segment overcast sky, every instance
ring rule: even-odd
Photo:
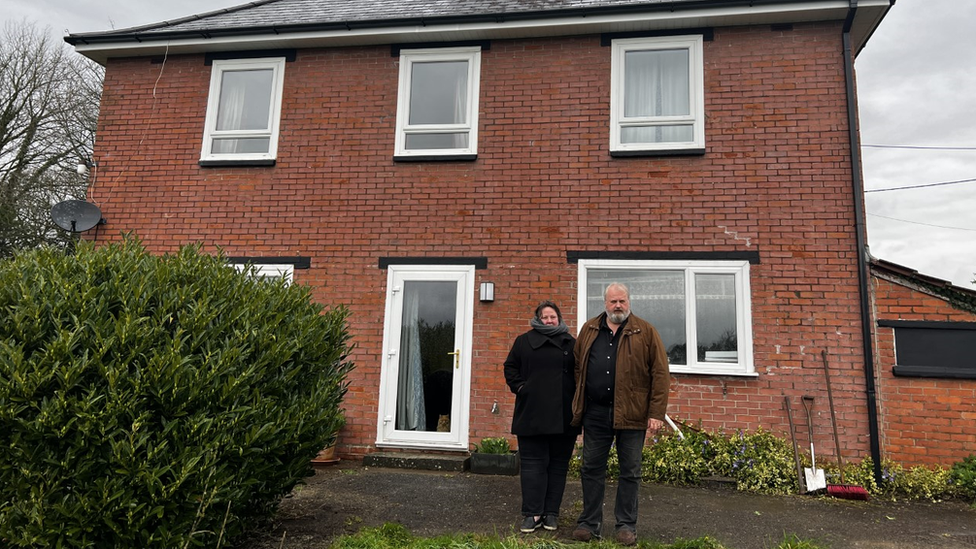
[[[976,178],[976,32],[976,0],[898,0],[856,60],[861,128],[869,242],[872,255],[972,289],[976,265],[976,181],[937,185]],[[8,21],[28,20],[49,28],[56,35],[124,28],[218,9],[244,3],[238,0],[0,0],[0,9]],[[925,187],[906,190],[883,190],[911,186]]]

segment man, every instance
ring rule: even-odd
[[[605,312],[590,320],[580,329],[574,350],[576,389],[573,402],[573,426],[583,426],[583,462],[581,471],[583,509],[573,534],[576,540],[589,541],[600,536],[608,459],[611,446],[615,440],[620,466],[620,472],[615,504],[615,540],[622,545],[635,545],[642,452],[647,431],[657,432],[663,425],[668,401],[670,380],[667,355],[658,331],[649,323],[631,314],[628,288],[622,284],[612,283],[605,289]]]

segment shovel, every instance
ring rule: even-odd
[[[808,426],[808,432],[810,440],[811,467],[804,469],[806,489],[808,493],[826,489],[827,485],[826,483],[824,470],[816,467],[814,443],[813,438],[813,429],[812,416],[809,410],[813,407],[813,396],[803,396],[801,401],[806,414]]]

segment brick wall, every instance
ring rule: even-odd
[[[702,156],[610,158],[609,149],[610,50],[595,36],[525,40],[494,40],[482,56],[479,158],[472,162],[393,162],[398,64],[388,46],[303,50],[287,65],[277,166],[256,168],[198,166],[210,73],[201,55],[170,56],[167,60],[121,59],[108,63],[96,154],[99,170],[91,195],[109,221],[98,237],[109,240],[133,231],[155,252],[173,251],[182,243],[199,242],[232,256],[310,256],[311,269],[296,271],[296,282],[313,285],[316,300],[350,305],[356,349],[340,450],[347,455],[368,453],[375,440],[387,272],[377,267],[378,258],[390,256],[484,256],[489,262],[475,280],[495,282],[495,303],[475,303],[470,440],[508,434],[513,400],[504,383],[501,366],[513,338],[527,328],[532,309],[542,299],[555,299],[575,331],[577,266],[567,262],[567,251],[759,252],[760,262],[751,268],[755,377],[674,375],[671,415],[713,429],[769,429],[788,432],[782,397],[814,396],[818,452],[833,452],[819,351],[828,349],[837,378],[834,389],[846,458],[864,455],[868,446],[856,268],[856,249],[840,24],[802,24],[788,31],[759,27],[718,29],[704,48],[707,153]],[[499,402],[500,414],[490,414],[492,403]]]
[[[976,452],[976,381],[969,379],[943,379],[893,376],[892,370],[895,365],[895,343],[894,328],[874,326],[882,451],[885,457],[905,465],[941,465],[946,467]],[[976,321],[976,314],[953,307],[946,299],[932,295],[892,278],[872,276],[872,302],[877,320],[898,320],[972,322]]]

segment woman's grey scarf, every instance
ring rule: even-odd
[[[545,325],[537,318],[531,318],[530,324],[533,329],[546,336],[550,337],[568,332],[568,328],[566,324],[560,320],[560,323],[556,326]]]

